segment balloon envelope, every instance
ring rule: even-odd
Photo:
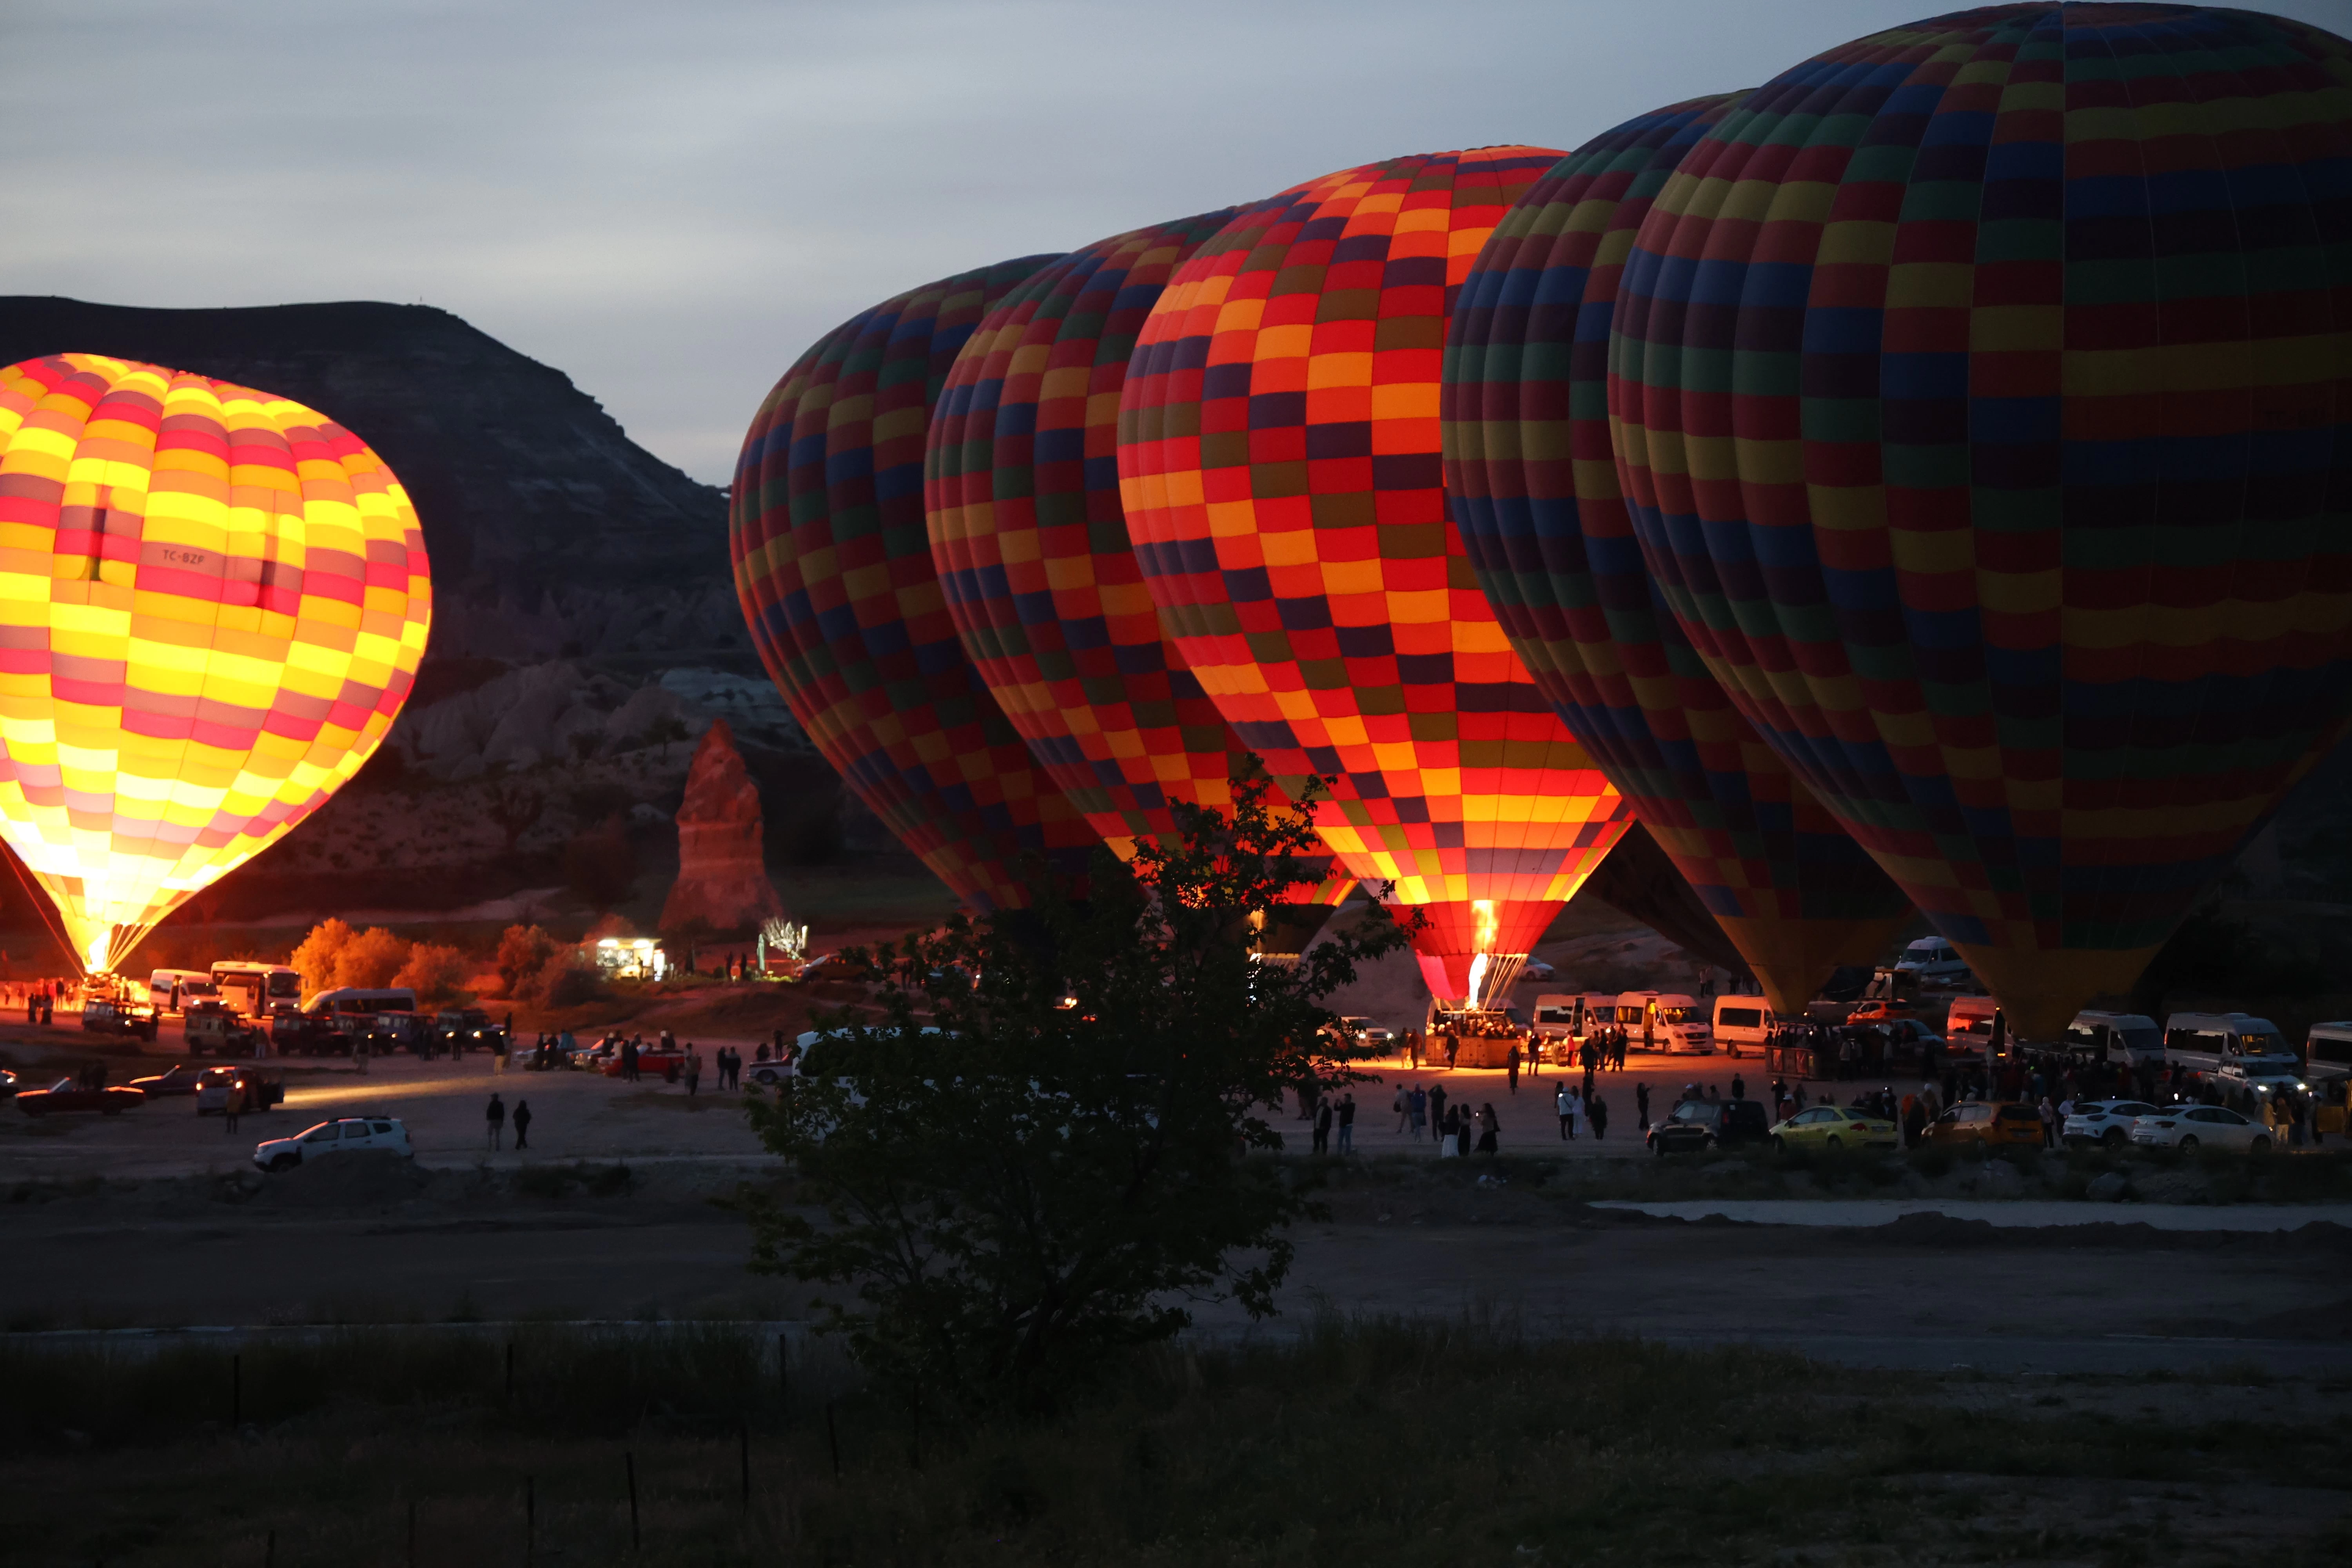
[[[287,834],[353,775],[381,742],[412,687],[430,627],[430,571],[415,511],[391,469],[356,437],[300,404],[201,375],[91,354],[65,353],[0,368],[0,831],[56,904],[77,958],[106,970],[175,906]]]
[[[1797,1013],[1840,962],[1868,963],[1911,915],[1907,900],[1736,710],[1660,602],[1625,512],[1610,447],[1606,398],[1608,332],[1624,256],[1643,214],[1683,157],[1744,95],[1727,94],[1680,103],[1617,126],[1563,159],[1516,203],[1480,251],[1453,311],[1442,405],[1447,495],[1477,579],[1537,686],[1582,742],[1783,1013]]]
[[[986,312],[1053,258],[1037,255],[957,275],[892,298],[835,328],[804,353],[769,395],[747,434],[730,500],[730,546],[739,596],[762,661],[811,739],[859,798],[959,896],[982,912],[1028,907],[1041,878],[1059,876],[1076,892],[1097,836],[1037,764],[971,665],[947,615],[925,528],[922,476],[928,421],[955,356]]]
[[[2018,1034],[2051,1038],[2092,993],[2123,990],[2288,788],[2343,732],[2352,682],[2352,394],[2344,343],[2352,295],[2343,224],[2352,147],[2352,46],[2313,27],[2253,13],[2174,6],[2031,5],[1963,12],[1875,35],[1805,62],[1759,89],[1690,153],[1638,230],[1612,334],[1611,405],[1622,481],[1646,555],[1680,624],[1751,721],[1992,985]]]
[[[992,310],[957,356],[929,427],[926,496],[930,538],[949,610],[976,668],[1044,768],[1114,850],[1127,857],[1139,837],[1176,847],[1172,802],[1230,809],[1230,780],[1249,767],[1248,753],[1166,637],[1135,559],[1118,490],[1116,415],[1136,336],[1172,270],[1234,215],[1230,208],[1118,235],[1063,258],[1026,280]],[[1295,890],[1294,901],[1337,905],[1354,889],[1353,878],[1337,873]]]
[[[1318,830],[1351,872],[1432,917],[1418,951],[1433,993],[1465,999],[1487,955],[1524,953],[1627,825],[1622,803],[1535,688],[1486,604],[1447,515],[1440,474],[1437,393],[1448,308],[1469,259],[1510,203],[1560,154],[1517,147],[1402,158],[1331,175],[1240,216],[1178,271],[1147,321],[1121,400],[1120,474],[1127,515],[1148,583],[1183,657],[1228,720],[1288,791],[1318,774],[1338,779],[1337,797],[1318,810]]]

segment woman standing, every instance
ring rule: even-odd
[[[1480,1131],[1476,1146],[1479,1152],[1494,1157],[1498,1152],[1499,1121],[1492,1102],[1487,1102],[1482,1108],[1477,1117]]]

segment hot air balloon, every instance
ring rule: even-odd
[[[860,799],[956,894],[981,913],[1022,909],[1035,901],[1039,878],[1058,877],[1076,893],[1097,836],[1043,773],[971,666],[945,609],[923,518],[922,466],[929,417],[957,353],[987,311],[1054,258],[1035,255],[953,276],[894,297],[838,326],[802,355],[763,402],[742,447],[730,501],[730,544],[738,595],[761,658],[805,732]]]
[[[973,333],[952,366],[930,426],[927,490],[930,536],[948,608],[976,668],[1044,768],[1104,838],[1124,857],[1139,838],[1177,843],[1171,802],[1230,808],[1230,780],[1247,764],[1247,752],[1164,636],[1129,542],[1118,489],[1116,413],[1136,334],[1172,269],[1234,215],[1229,209],[1118,235],[1053,263],[1013,290]],[[1337,904],[1355,888],[1353,878],[1337,875],[1298,895],[1309,903]]]
[[[2352,150],[2352,44],[2310,26],[2253,13],[2185,6],[2036,4],[1969,11],[1877,34],[1807,61],[1762,87],[1690,152],[1637,231],[1611,338],[1610,406],[1622,479],[1645,555],[1677,620],[1747,717],[1990,984],[2019,1036],[2053,1038],[2089,995],[2123,990],[2283,795],[2345,731],[2352,689],[2352,268],[2342,226]]]
[[[1496,616],[1534,679],[1759,978],[1776,1010],[1797,1013],[1838,963],[1868,963],[1910,917],[1909,902],[1731,705],[1658,598],[1624,511],[1611,451],[1606,400],[1607,335],[1626,248],[1661,186],[1701,135],[1738,105],[1743,95],[1728,93],[1675,105],[1614,127],[1560,161],[1510,209],[1474,262],[1453,312],[1442,405],[1447,494],[1466,551]]]
[[[284,836],[355,774],[382,742],[412,686],[431,624],[429,566],[415,511],[389,467],[354,436],[300,404],[197,374],[91,354],[62,353],[0,368],[0,832],[55,904],[68,948],[93,971],[109,971],[171,910]]]
[[[1630,821],[1622,802],[1537,689],[1486,605],[1448,517],[1440,476],[1437,393],[1448,309],[1476,249],[1509,205],[1561,154],[1511,147],[1390,159],[1297,187],[1287,202],[1243,214],[1179,269],[1146,322],[1121,399],[1119,457],[1122,499],[1146,578],[1182,657],[1238,733],[1288,791],[1320,774],[1338,778],[1337,797],[1318,809],[1318,831],[1351,873],[1430,916],[1417,950],[1433,994],[1451,1003],[1492,996]]]

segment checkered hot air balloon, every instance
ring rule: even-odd
[[[1174,268],[1234,216],[1232,208],[1120,235],[1072,254],[1029,279],[992,311],[958,355],[930,426],[927,489],[930,536],[949,612],[977,669],[1045,769],[1113,848],[1126,856],[1139,837],[1175,845],[1171,802],[1229,808],[1229,782],[1248,753],[1166,637],[1129,542],[1117,481],[1117,413],[1135,337]],[[1302,900],[1334,905],[1354,889],[1353,878],[1338,875],[1298,892]]]
[[[1692,100],[1626,121],[1562,159],[1510,209],[1474,262],[1452,315],[1442,405],[1446,489],[1466,551],[1498,618],[1540,689],[1654,836],[1783,1012],[1798,1012],[1838,963],[1869,963],[1911,915],[1907,900],[1737,711],[1659,601],[1625,513],[1609,444],[1606,373],[1609,326],[1625,255],[1644,213],[1686,153],[1745,96],[1729,94]]]
[[[431,583],[422,532],[406,492],[375,452],[319,413],[272,395],[171,369],[85,353],[64,353],[0,368],[0,832],[56,904],[69,949],[93,971],[109,970],[179,903],[268,847],[317,809],[375,752],[410,690],[430,630]]]
[[[764,663],[805,731],[857,796],[956,893],[981,913],[1028,907],[1042,877],[1059,876],[1076,892],[1097,835],[1039,767],[971,665],[948,616],[925,526],[922,474],[928,421],[956,355],[987,311],[1054,258],[1037,255],[963,273],[903,293],[852,318],[810,347],[768,395],[746,437],[731,496],[730,538],[738,596]]]
[[[1419,952],[1433,993],[1448,1002],[1471,998],[1499,959],[1524,953],[1630,822],[1622,802],[1535,687],[1486,602],[1447,515],[1440,472],[1438,386],[1448,308],[1480,245],[1511,203],[1562,154],[1510,147],[1400,158],[1339,173],[1240,216],[1179,269],[1147,321],[1121,400],[1119,458],[1123,501],[1147,582],[1182,656],[1236,731],[1288,790],[1314,774],[1338,777],[1337,797],[1318,812],[1320,833],[1352,873],[1431,916]]]
[[[1762,87],[1693,148],[1643,223],[1627,263],[1611,343],[1610,412],[1634,526],[1675,616],[1748,719],[1991,984],[2019,1035],[2053,1038],[2091,994],[2123,990],[2291,785],[2344,733],[2352,691],[2352,44],[2307,26],[2254,13],[2164,5],[2025,5],[1964,12],[1874,35],[1809,60]]]

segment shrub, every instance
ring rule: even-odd
[[[551,956],[540,973],[530,984],[527,993],[535,995],[542,1005],[551,1008],[575,1006],[602,998],[605,993],[596,972],[570,951]]]
[[[412,946],[406,962],[394,977],[393,984],[414,988],[421,1004],[442,1005],[459,1001],[471,966],[458,948],[446,944],[419,942]]]
[[[289,964],[299,973],[306,995],[336,986],[341,955],[355,935],[352,927],[340,919],[330,919],[313,927],[293,953]]]
[[[553,936],[536,925],[511,925],[502,933],[493,964],[501,978],[506,994],[510,997],[520,995],[525,982],[540,974],[559,946]]]
[[[335,984],[343,986],[374,989],[388,986],[407,961],[411,945],[384,928],[371,928],[351,938],[338,955]]]

